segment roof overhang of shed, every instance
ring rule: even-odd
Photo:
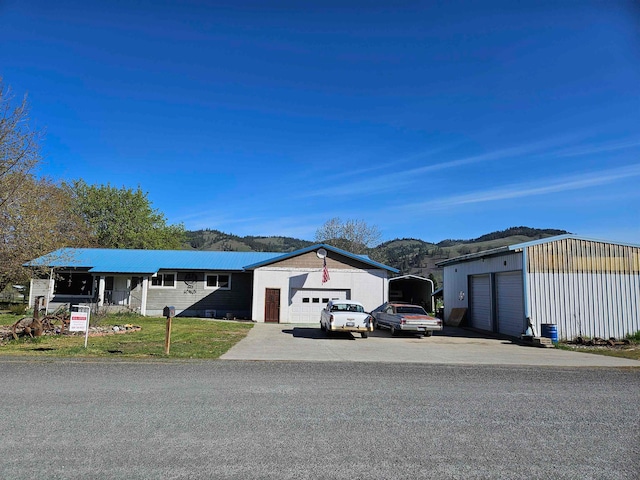
[[[555,242],[567,239],[574,239],[586,241],[603,243],[635,247],[640,247],[640,244],[635,244],[620,242],[615,242],[579,236],[572,234],[564,234],[516,244],[501,247],[472,254],[465,255],[442,261],[436,263],[436,266],[442,267],[482,258],[485,258],[500,255],[511,252],[520,252],[529,247],[542,244]]]

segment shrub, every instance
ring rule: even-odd
[[[26,313],[26,305],[18,304],[14,304],[10,305],[9,310],[12,314],[17,315],[25,315]]]
[[[633,334],[627,334],[626,337],[628,339],[635,342],[639,342],[640,344],[640,331],[638,331]]]

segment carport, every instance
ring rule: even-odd
[[[403,302],[423,306],[428,312],[435,312],[433,297],[434,285],[432,280],[422,277],[414,275],[405,275],[389,279],[389,301],[394,302]]]

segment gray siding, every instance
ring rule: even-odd
[[[160,288],[149,286],[147,296],[147,316],[162,315],[164,306],[175,306],[176,314],[182,316],[197,316],[202,317],[211,316],[215,310],[215,317],[220,318],[228,316],[239,318],[251,318],[251,299],[252,273],[228,272],[217,272],[223,274],[229,274],[231,279],[231,290],[218,289],[214,290],[204,288],[205,272],[184,272],[178,271],[175,288]]]

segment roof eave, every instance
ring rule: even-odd
[[[504,253],[508,252],[512,249],[508,246],[504,246],[493,249],[466,255],[460,256],[454,258],[436,262],[436,266],[440,267],[462,262],[471,261],[476,259],[489,257],[503,254]]]
[[[509,250],[518,250],[533,246],[568,239],[572,239],[593,242],[611,244],[634,247],[640,247],[640,244],[635,244],[601,239],[581,236],[573,234],[565,234],[561,235],[558,235],[516,244],[509,246]]]
[[[381,264],[366,257],[359,256],[333,246],[321,243],[313,245],[291,252],[285,254],[281,256],[277,257],[250,265],[244,267],[245,270],[253,270],[260,267],[275,263],[316,250],[323,248],[327,250],[370,265],[375,266],[381,269],[389,271],[393,273],[397,273],[400,271],[390,266]]]

